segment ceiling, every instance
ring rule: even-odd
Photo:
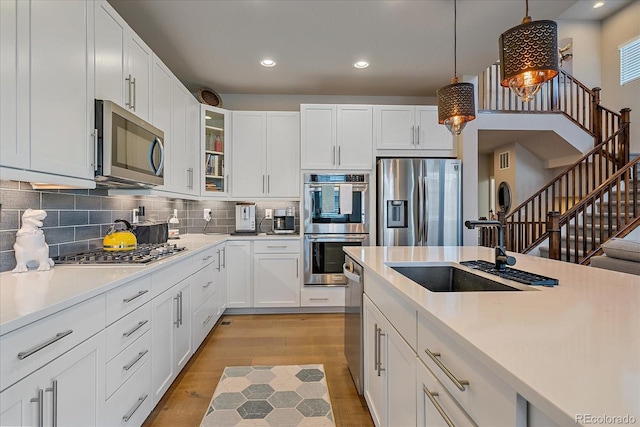
[[[233,0],[108,0],[117,11],[191,91],[207,86],[219,93],[301,95],[435,96],[436,89],[449,83],[454,73],[453,0]],[[457,0],[458,76],[478,74],[498,58],[498,36],[507,29],[520,23],[525,13],[525,2],[521,0]],[[630,0],[608,1],[601,9],[592,9],[593,0],[529,0],[529,12],[533,19],[601,19]],[[264,68],[258,63],[267,56],[278,62],[274,68]],[[371,65],[365,69],[355,69],[352,64],[359,60],[367,60]]]

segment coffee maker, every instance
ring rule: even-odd
[[[253,202],[236,202],[235,226],[236,226],[234,234],[256,234],[256,204]]]
[[[275,210],[274,214],[273,223],[273,233],[278,234],[291,234],[295,232],[295,218],[293,210],[293,207],[289,207],[286,209],[279,209]]]

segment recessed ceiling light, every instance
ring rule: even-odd
[[[261,61],[260,64],[265,67],[273,67],[277,64],[276,63],[274,60],[270,59],[265,59]]]
[[[357,68],[361,69],[366,68],[369,66],[369,63],[365,61],[359,61],[355,63],[354,62],[354,67]]]
[[[600,7],[604,6],[604,2],[596,2],[593,6],[594,9],[600,8]]]

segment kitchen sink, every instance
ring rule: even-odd
[[[427,266],[422,265],[418,266],[389,266],[394,270],[432,292],[474,292],[497,291],[512,291],[531,290],[524,286],[518,285],[510,286],[451,265],[441,265]]]

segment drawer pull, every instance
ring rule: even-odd
[[[288,246],[286,245],[267,245],[267,248],[272,249],[282,248],[286,248]]]
[[[148,353],[148,350],[144,350],[144,351],[138,353],[138,354],[131,362],[124,366],[123,367],[124,370],[127,371],[130,369],[140,360]]]
[[[204,286],[203,284],[203,289],[205,289],[209,287],[213,282],[214,281],[211,281],[207,282]]]
[[[440,353],[436,353],[432,352],[428,349],[425,349],[425,352],[447,376],[456,386],[460,391],[465,391],[465,385],[469,386],[469,380],[458,380],[454,375],[437,357],[440,357]]]
[[[128,422],[128,421],[134,414],[142,404],[147,398],[148,394],[142,395],[144,396],[139,397],[136,403],[129,412],[122,417],[123,422]]]
[[[129,337],[143,326],[148,323],[148,320],[143,320],[145,321],[141,321],[129,331],[123,333],[123,337]]]
[[[455,427],[455,425],[435,398],[440,395],[436,392],[429,391],[427,387],[423,385],[423,391],[429,399],[441,416],[445,422],[449,427]]]
[[[149,292],[148,290],[143,290],[139,292],[137,292],[139,293],[131,297],[123,299],[123,303],[128,303]]]
[[[50,345],[71,334],[74,330],[68,330],[63,332],[57,333],[56,336],[50,339],[43,343],[36,346],[29,350],[22,352],[18,352],[17,356],[20,361],[28,357]]]
[[[308,300],[313,301],[327,301],[330,299],[327,297],[323,298],[311,298]]]
[[[206,261],[213,257],[212,255],[209,255],[203,258],[202,257],[202,261]]]
[[[212,319],[213,315],[209,315],[203,322],[203,326],[204,326]]]

